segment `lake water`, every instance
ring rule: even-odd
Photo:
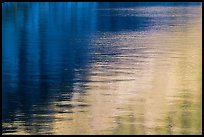
[[[202,134],[202,35],[202,3],[95,3],[84,2],[73,3],[69,2],[65,3],[19,3],[2,3],[2,10],[2,130],[2,134],[108,134]]]

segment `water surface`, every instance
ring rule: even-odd
[[[2,10],[2,105],[2,134],[126,134],[202,134],[202,128],[202,88],[201,81],[202,69],[202,42],[201,38],[202,22],[202,8],[200,3],[87,3],[82,2],[74,3],[70,2],[64,3],[3,3]]]

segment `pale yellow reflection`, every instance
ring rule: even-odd
[[[83,94],[75,92],[71,102],[57,102],[56,103],[67,104],[71,103],[76,106],[71,109],[73,113],[54,114],[56,118],[62,118],[62,120],[55,121],[53,125],[54,134],[201,134],[202,125],[201,102],[201,96],[202,92],[201,79],[202,72],[201,67],[202,63],[201,18],[200,9],[198,9],[198,13],[195,18],[196,21],[189,20],[184,24],[178,26],[146,32],[139,32],[108,34],[110,37],[102,39],[100,36],[94,40],[105,44],[107,39],[113,41],[106,46],[113,46],[117,50],[124,50],[124,54],[113,57],[116,61],[108,62],[99,62],[93,65],[90,73],[95,74],[90,76],[89,80],[94,81],[86,84],[90,87]],[[125,53],[129,49],[133,50],[138,49],[145,49],[141,52]],[[77,104],[84,104],[86,107],[77,106]]]

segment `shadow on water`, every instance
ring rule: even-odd
[[[113,62],[120,63],[120,59],[116,58],[131,53],[142,53],[142,58],[152,58],[144,53],[149,48],[143,49],[137,49],[123,50],[118,46],[111,46],[111,40],[107,42],[107,34],[121,32],[142,32],[153,28],[158,25],[155,17],[149,16],[134,16],[126,9],[132,7],[155,6],[186,6],[186,3],[111,3],[62,3],[4,3],[2,13],[2,31],[3,35],[2,58],[2,75],[3,89],[2,108],[3,112],[2,119],[2,133],[13,133],[18,132],[24,135],[23,131],[29,134],[52,134],[52,125],[56,120],[54,114],[63,113],[73,113],[72,109],[75,107],[71,102],[73,97],[73,93],[83,94],[89,87],[86,83],[95,82],[104,82],[103,80],[93,81],[89,80],[90,74],[90,70],[93,64],[108,62]],[[177,17],[171,17],[160,24],[168,27],[176,23],[170,20]],[[92,39],[98,36],[103,38],[92,44]],[[89,105],[79,103],[78,107],[89,107]],[[200,3],[188,3],[192,6],[200,5]],[[120,35],[114,39],[120,41]],[[134,121],[133,117],[129,117],[129,121]],[[125,125],[118,124],[118,129]],[[113,10],[119,8],[125,8],[121,10]],[[121,117],[117,117],[117,121],[120,121]],[[133,126],[131,133],[135,132]],[[116,79],[115,81],[121,81]]]

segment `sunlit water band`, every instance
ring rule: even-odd
[[[9,5],[3,5],[2,31],[3,35],[2,58],[3,88],[2,105],[2,134],[202,134],[202,87],[201,83],[202,49],[201,31],[202,27],[202,7],[198,5],[194,6],[189,5],[173,6],[168,5],[142,6],[121,5],[92,3],[16,3]]]

